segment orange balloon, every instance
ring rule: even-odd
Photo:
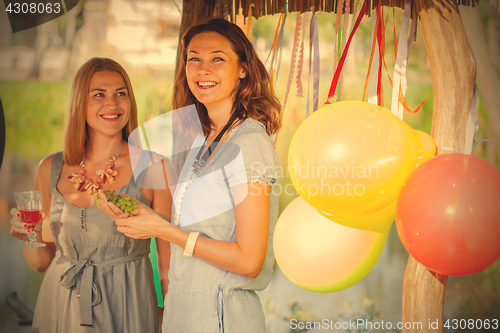
[[[315,209],[299,196],[287,206],[281,215],[275,228],[273,242],[275,257],[280,268],[287,278],[297,285],[308,290],[322,293],[339,291],[347,288],[357,283],[367,275],[376,263],[383,249],[388,234],[379,233],[351,228],[335,223],[324,217]]]
[[[442,274],[459,276],[472,274],[485,269],[500,259],[500,172],[485,160],[475,156],[453,153],[438,156],[420,165],[408,179],[399,196],[396,211],[396,224],[401,241],[410,254],[418,261],[431,270]]]
[[[407,178],[418,165],[435,154],[435,142],[424,132],[416,132],[405,123],[387,110],[379,106],[359,101],[346,101],[331,104],[323,107],[315,112],[302,123],[296,132],[290,144],[288,163],[290,177],[298,193],[317,209],[335,216],[347,217],[372,213],[379,211],[396,201],[400,190]]]

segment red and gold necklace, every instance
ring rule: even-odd
[[[70,182],[74,183],[74,188],[79,191],[83,192],[86,191],[89,195],[93,194],[100,188],[100,184],[104,184],[107,180],[110,184],[114,183],[114,177],[118,175],[117,171],[113,169],[115,162],[121,151],[124,145],[124,141],[122,140],[118,147],[110,158],[110,163],[106,165],[106,169],[100,169],[96,170],[97,179],[94,181],[91,179],[85,177],[86,170],[84,169],[85,165],[85,156],[79,165],[80,167],[77,173],[72,173],[68,178]]]

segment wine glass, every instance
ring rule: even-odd
[[[20,219],[25,223],[33,225],[33,230],[28,232],[29,243],[24,245],[23,248],[27,248],[42,247],[47,245],[45,243],[41,243],[36,241],[36,233],[34,230],[35,225],[42,220],[42,215],[41,211],[42,205],[42,191],[36,189],[35,191],[17,192],[14,193],[18,210],[20,214]]]

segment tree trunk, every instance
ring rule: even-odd
[[[438,154],[454,152],[443,147],[463,149],[465,144],[465,134],[468,113],[473,97],[476,68],[475,60],[467,40],[458,9],[456,1],[443,1],[415,0],[423,35],[431,66],[433,81],[433,114],[431,134],[439,147]],[[402,320],[405,326],[402,332],[442,332],[443,306],[447,277],[430,271],[410,256],[405,273],[403,285],[403,297]]]
[[[64,45],[68,50],[72,50],[74,40],[77,28],[77,17],[80,13],[81,15],[82,6],[81,2],[77,2],[79,3],[69,11],[66,13],[66,17],[65,38],[65,45]]]
[[[177,54],[176,71],[178,66],[177,65],[179,61],[179,55],[182,37],[187,30],[192,26],[202,23],[208,20],[213,17],[213,14],[216,0],[198,1],[200,0],[184,0],[183,3],[181,25],[179,35],[179,41],[178,45]]]
[[[38,78],[40,70],[40,65],[43,57],[50,45],[51,39],[51,34],[57,34],[57,25],[56,21],[50,21],[36,27],[36,37],[34,45],[35,57],[31,71],[29,77],[34,79]]]

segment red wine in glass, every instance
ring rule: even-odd
[[[34,229],[35,225],[42,220],[42,216],[41,212],[42,206],[42,192],[36,189],[35,191],[17,192],[14,193],[18,210],[20,214],[20,219],[25,223],[29,225],[28,229],[29,233],[28,232],[29,243],[23,246],[25,248],[42,247],[47,245],[43,242],[41,243],[36,241],[36,233]]]
[[[33,225],[41,221],[42,217],[41,211],[33,209],[29,209],[27,210],[19,210],[19,211],[21,215],[21,220],[26,223],[33,224]]]

